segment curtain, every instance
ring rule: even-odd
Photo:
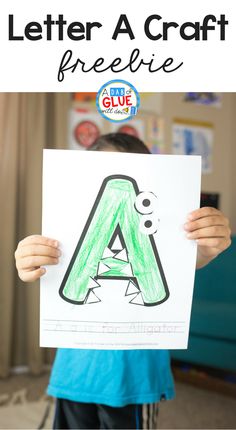
[[[14,260],[14,252],[19,240],[31,234],[41,234],[41,192],[42,170],[42,148],[65,148],[67,140],[67,119],[70,102],[70,95],[66,93],[0,93],[0,199],[1,203],[0,216],[0,377],[6,377],[13,366],[27,366],[33,374],[39,374],[52,359],[52,351],[39,347],[39,283],[30,284],[23,284],[17,277]]]

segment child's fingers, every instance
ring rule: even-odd
[[[28,245],[42,245],[49,246],[57,248],[59,246],[59,242],[57,240],[49,238],[39,235],[33,235],[29,236],[19,242],[18,247],[22,247]]]
[[[194,221],[190,221],[186,223],[185,224],[184,226],[185,230],[189,231],[193,231],[198,229],[210,226],[227,226],[228,228],[228,219],[226,218],[227,217],[214,215],[215,216],[209,216],[198,219]]]
[[[42,276],[46,273],[46,269],[44,268],[37,268],[37,269],[30,271],[23,270],[19,270],[18,274],[19,274],[20,279],[25,282],[33,282],[40,278]]]
[[[203,228],[190,232],[187,233],[187,238],[194,240],[202,238],[225,238],[229,236],[228,232],[228,228],[224,226],[209,226],[211,227],[207,227]]]
[[[229,225],[229,221],[222,213],[222,212],[214,208],[208,207],[204,207],[190,213],[187,219],[187,223],[184,225],[188,239],[196,240],[198,247],[198,259],[197,268],[201,267],[214,258],[230,246],[231,242],[230,236],[231,232]]]
[[[212,216],[218,215],[219,216],[223,216],[222,212],[215,208],[211,207],[203,207],[191,212],[188,216],[188,221],[193,221],[200,218]]]
[[[59,243],[57,240],[49,238],[39,235],[33,235],[27,237],[20,242],[15,252],[16,265],[20,279],[25,282],[32,282],[38,279],[45,274],[46,270],[43,266],[50,265],[56,265],[59,261],[59,257],[61,253],[59,249]]]
[[[208,248],[212,248],[212,254],[214,254],[214,251],[215,249],[223,251],[229,247],[231,243],[231,240],[226,238],[225,239],[219,238],[199,238],[201,239],[197,239],[197,244],[201,247]]]
[[[59,249],[51,246],[39,245],[27,245],[19,247],[18,247],[15,253],[15,257],[16,259],[23,258],[29,256],[45,256],[57,258],[61,255],[61,253]]]
[[[16,266],[18,270],[32,270],[35,268],[37,268],[43,265],[53,265],[58,264],[59,260],[58,258],[42,256],[29,256],[20,259],[17,261]]]

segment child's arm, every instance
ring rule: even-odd
[[[18,246],[15,252],[16,265],[20,279],[25,282],[31,282],[35,281],[41,277],[46,272],[45,268],[40,266],[58,264],[58,259],[61,253],[58,247],[59,245],[58,241],[51,239],[38,235],[32,235],[34,236],[29,236],[19,242]]]
[[[229,220],[217,209],[210,207],[204,207],[190,213],[186,223],[184,227],[187,232],[187,237],[192,240],[196,240],[198,245],[197,264],[196,268],[200,268],[208,264],[213,259],[230,246],[231,242],[230,236],[231,232],[229,225]]]

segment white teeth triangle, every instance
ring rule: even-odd
[[[108,247],[106,247],[103,254],[102,259],[112,257],[116,254],[115,253],[111,251]]]
[[[117,235],[112,245],[111,251],[112,250],[122,250],[123,248],[123,247],[120,240],[118,235]]]
[[[133,304],[140,305],[144,306],[144,304],[141,292],[139,292],[129,303]]]
[[[86,303],[87,304],[89,304],[101,302],[101,301],[97,296],[91,289],[90,292],[87,298]]]
[[[128,262],[128,256],[126,250],[127,249],[122,249],[121,251],[114,255],[114,258],[117,259],[121,260],[125,262]]]
[[[98,268],[98,275],[100,275],[109,271],[110,269],[111,268],[102,262],[100,262]]]
[[[139,293],[139,290],[137,286],[131,281],[129,281],[125,295],[126,296],[127,296]]]
[[[96,280],[91,277],[90,278],[88,286],[88,289],[92,289],[97,288],[102,286],[96,281]]]

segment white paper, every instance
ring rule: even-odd
[[[41,278],[41,322],[40,345],[50,347],[109,349],[172,349],[187,348],[189,326],[196,260],[196,243],[187,239],[183,226],[189,213],[199,207],[200,191],[201,159],[197,156],[152,155],[62,150],[45,150],[43,170],[43,235],[56,239],[60,242],[62,254],[58,266],[47,266],[47,273]],[[97,251],[107,234],[114,227],[117,214],[124,220],[130,219],[127,224],[120,222],[122,236],[114,236],[115,243],[107,243],[102,256]],[[117,180],[108,178],[118,174],[122,184],[127,184],[129,191],[117,206],[120,194],[113,190],[110,195],[108,184],[117,185]],[[77,246],[78,250],[76,264],[81,265],[86,253],[86,264],[76,280],[68,268]],[[83,276],[91,271],[90,285],[86,290],[87,295],[83,304],[78,304],[78,292],[81,287]],[[124,278],[120,279],[108,277],[113,263],[117,264],[120,271],[121,264]],[[144,227],[144,221],[150,218],[157,229],[156,233],[148,235]],[[123,177],[132,178],[136,183],[139,196],[133,205],[132,199],[134,195],[131,182]],[[96,240],[88,241],[88,231],[93,235],[94,225],[98,225],[99,219],[104,219],[96,234]],[[160,267],[154,261],[151,252],[156,249],[163,272],[161,276]],[[113,203],[107,210],[98,206],[105,201],[110,202],[109,195]],[[96,279],[92,266],[97,257],[99,260]],[[143,244],[138,250],[130,247],[130,243],[138,243]],[[106,185],[100,196],[100,201],[96,199],[105,179]],[[142,205],[142,196],[151,203],[149,207]],[[145,280],[153,276],[153,284],[145,285]],[[134,270],[139,284],[128,280],[133,280]],[[90,213],[96,201],[97,205],[91,217]],[[164,285],[164,279],[168,290],[158,288]],[[135,223],[140,219],[141,231]],[[85,230],[90,215],[89,229]],[[130,234],[133,222],[134,235]],[[125,294],[129,283],[129,295]],[[150,249],[151,236],[154,244]],[[126,246],[120,241],[124,237]],[[151,261],[151,269],[146,269]],[[96,215],[98,221],[92,221]],[[156,284],[157,274],[160,280]]]

